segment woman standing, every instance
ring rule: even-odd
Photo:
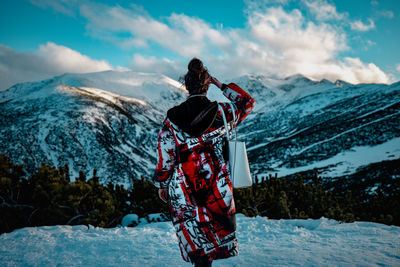
[[[167,115],[159,134],[158,145],[158,162],[155,173],[154,183],[159,189],[159,196],[165,202],[169,202],[172,220],[175,229],[183,259],[191,262],[198,266],[210,266],[213,260],[231,257],[238,254],[236,231],[235,209],[228,157],[227,141],[220,106],[225,113],[228,122],[235,127],[250,113],[254,105],[254,99],[234,83],[223,84],[210,75],[199,59],[193,58],[188,65],[188,71],[184,77],[184,84],[189,93],[189,97],[183,103],[168,110]],[[211,102],[206,96],[210,83],[212,83],[222,90],[223,94],[233,102],[234,111],[228,103]],[[233,121],[233,112],[235,112],[236,121]]]

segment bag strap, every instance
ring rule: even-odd
[[[224,124],[225,129],[226,131],[227,139],[230,140],[229,131],[227,124],[227,123],[224,111],[220,103],[219,105],[218,103],[219,109],[221,111]]]
[[[234,138],[235,136],[234,140],[237,140],[237,133],[236,128],[234,124],[236,123],[235,105],[231,102],[227,103],[230,105],[233,117],[232,123],[232,127],[234,132]]]
[[[221,110],[223,120],[228,140],[231,140],[229,132],[229,128],[228,127],[226,118],[224,110],[221,105],[222,104],[218,104],[219,108],[219,110]],[[233,116],[233,120],[231,125],[234,129],[235,137],[234,141],[235,140],[237,139],[236,128],[235,126],[234,128],[234,124],[236,120],[236,118],[234,106],[232,103],[228,103],[231,107],[232,112]]]

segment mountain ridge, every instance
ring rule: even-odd
[[[104,177],[102,182],[120,183],[130,186],[134,178],[150,177],[155,166],[157,134],[167,109],[183,101],[187,95],[182,84],[164,75],[147,73],[106,71],[86,74],[65,74],[39,82],[18,84],[0,93],[1,142],[0,152],[8,154],[15,162],[25,162],[27,171],[31,172],[40,165],[41,161],[56,165],[70,164],[73,176],[77,176],[80,169],[87,173],[96,168],[100,177]],[[312,168],[319,162],[335,157],[339,162],[329,164],[337,165],[343,163],[338,155],[345,154],[354,147],[373,147],[394,140],[396,146],[400,131],[399,118],[400,82],[389,85],[375,84],[354,85],[346,83],[331,82],[327,80],[313,81],[301,75],[292,76],[281,79],[258,75],[245,75],[232,80],[253,96],[257,102],[254,110],[238,129],[239,138],[246,139],[252,172],[259,175],[277,172],[281,176],[299,168]],[[211,86],[208,95],[211,100],[228,101],[215,87]],[[400,157],[400,153],[394,148],[386,152],[395,157]],[[346,171],[354,170],[361,165],[356,165]],[[335,172],[324,171],[327,177]],[[365,164],[377,161],[366,160]],[[383,156],[382,161],[389,157]]]
[[[151,139],[156,133],[162,120],[164,107],[179,102],[184,99],[182,89],[174,85],[164,76],[155,74],[103,72],[86,75],[77,75],[67,74],[37,83],[26,83],[17,85],[0,94],[1,108],[1,142],[0,151],[5,152],[16,161],[25,163],[26,170],[29,174],[38,167],[42,161],[58,166],[68,163],[73,177],[77,176],[80,170],[89,173],[96,168],[100,177],[107,177],[102,181],[120,183],[130,186],[133,180],[143,175],[149,176],[156,154],[152,152],[154,143]],[[118,95],[114,93],[116,89],[106,91],[98,88],[93,88],[98,83],[103,83],[99,76],[103,79],[108,78],[104,84],[115,85],[124,92],[125,96]],[[158,84],[162,84],[159,98],[146,97],[141,99],[131,97],[145,95],[146,89],[153,88]],[[143,90],[129,91],[129,88],[141,88],[143,83],[147,83]],[[119,84],[112,80],[121,79],[121,75],[124,80]]]

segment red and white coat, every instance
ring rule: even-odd
[[[200,136],[194,137],[182,130],[167,117],[159,133],[158,146],[158,160],[153,183],[159,188],[168,188],[169,202],[172,221],[176,231],[182,256],[185,261],[194,262],[197,257],[206,257],[210,260],[225,258],[237,255],[238,252],[236,234],[235,208],[232,185],[230,179],[230,174],[225,127],[216,121],[221,121],[222,114],[218,111],[215,122]],[[233,117],[231,108],[228,103],[219,103],[224,109],[227,119],[236,127],[251,111],[255,103],[253,98],[236,84],[232,83],[223,86],[223,93],[235,106],[236,121],[232,122]]]

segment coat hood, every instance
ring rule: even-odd
[[[199,136],[209,129],[215,120],[218,110],[218,103],[215,101],[211,101],[205,96],[196,96],[187,99],[187,100],[179,105],[172,108],[167,112],[167,117],[175,124],[190,135],[193,136]]]

